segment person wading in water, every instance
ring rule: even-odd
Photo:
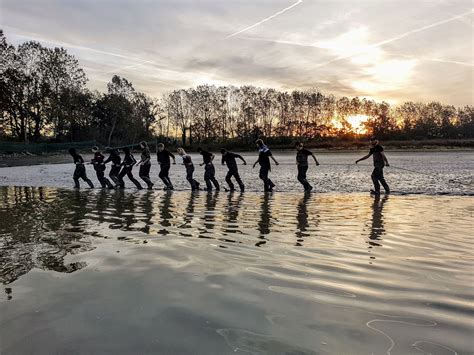
[[[75,188],[78,189],[80,188],[79,180],[80,178],[84,180],[89,186],[90,188],[94,188],[94,186],[90,179],[87,177],[85,165],[84,161],[81,155],[78,154],[75,148],[70,148],[68,151],[73,158],[73,159],[75,166],[75,170],[73,175],[73,179],[75,184]]]
[[[109,176],[114,183],[116,187],[120,185],[120,182],[118,178],[121,168],[121,158],[119,153],[117,149],[111,149],[109,155],[109,156],[104,162],[104,164],[107,164],[108,162],[112,162],[111,171],[110,169]]]
[[[199,165],[201,166],[205,165],[204,181],[205,179],[206,186],[206,190],[211,192],[213,188],[212,183],[217,191],[219,191],[220,187],[218,182],[215,177],[215,168],[213,164],[213,161],[215,157],[213,153],[203,150],[200,146],[197,150],[203,157],[203,162]]]
[[[170,156],[172,159],[174,164],[176,164],[175,157],[171,152],[166,149],[163,143],[159,143],[157,147],[157,160],[160,166],[160,171],[159,176],[165,185],[164,190],[173,190],[174,188],[171,182],[169,177],[170,163]]]
[[[123,150],[125,154],[125,156],[122,162],[122,169],[118,175],[119,185],[120,188],[123,189],[125,188],[125,184],[123,178],[126,175],[135,185],[139,190],[143,189],[141,185],[134,177],[132,173],[133,166],[137,163],[136,159],[134,157],[131,152],[129,147],[124,147]]]
[[[103,188],[106,188],[113,189],[113,185],[110,182],[105,176],[105,172],[106,168],[104,160],[105,160],[105,158],[98,147],[95,145],[92,149],[94,156],[91,162],[93,165],[96,172],[97,178]]]
[[[253,165],[254,169],[258,162],[260,166],[259,178],[264,182],[264,192],[272,192],[275,185],[268,176],[271,169],[270,158],[273,160],[276,165],[280,165],[275,159],[272,154],[269,148],[264,144],[263,140],[259,139],[255,142],[259,150],[259,156],[257,160]]]
[[[390,166],[386,157],[384,153],[384,149],[379,143],[376,137],[372,137],[370,140],[372,147],[367,155],[359,159],[355,162],[356,164],[359,162],[369,158],[372,154],[373,158],[374,169],[371,176],[374,186],[374,190],[370,190],[372,194],[379,195],[380,193],[380,183],[384,187],[386,195],[390,193],[390,189],[384,178],[383,171],[384,166]]]
[[[308,161],[308,156],[312,157],[316,165],[319,166],[319,163],[313,153],[309,150],[305,149],[302,142],[298,142],[295,144],[297,151],[296,157],[296,161],[298,172],[297,179],[303,186],[305,192],[310,192],[313,188],[307,180],[306,175],[309,166]]]
[[[194,170],[194,166],[192,162],[191,156],[187,155],[184,149],[182,148],[178,148],[177,151],[178,155],[180,155],[183,161],[183,165],[185,165],[186,171],[186,178],[189,183],[190,183],[192,190],[193,191],[198,191],[199,189],[199,185],[200,185],[193,177]]]
[[[140,161],[136,165],[140,166],[139,173],[139,177],[147,184],[148,188],[148,190],[152,190],[153,186],[154,185],[150,179],[151,157],[150,151],[148,147],[148,144],[144,141],[140,142],[140,147],[142,150]]]
[[[234,177],[240,188],[241,192],[244,192],[245,187],[240,177],[236,160],[236,158],[242,160],[244,166],[247,164],[245,160],[241,155],[231,152],[224,148],[221,149],[222,159],[222,165],[226,164],[228,168],[228,171],[225,178],[231,192],[235,190],[234,185],[231,180],[232,177]]]

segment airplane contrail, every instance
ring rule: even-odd
[[[119,72],[125,70],[133,68],[146,64],[153,64],[153,62],[148,60],[140,63],[137,63],[130,65],[113,69],[109,71],[105,72],[105,74],[110,74]]]
[[[254,24],[236,32],[227,36],[226,38],[230,38],[247,31],[256,27],[278,16],[282,14],[303,2],[303,0],[298,0],[298,1],[290,6],[285,8],[266,18]]]
[[[316,67],[321,67],[332,63],[341,60],[350,58],[359,54],[364,53],[368,49],[376,48],[399,40],[411,35],[415,33],[421,32],[441,25],[456,20],[461,19],[465,17],[474,13],[474,9],[471,9],[470,11],[451,17],[447,19],[438,21],[429,25],[424,26],[401,34],[391,38],[379,42],[368,46],[356,52],[352,53],[348,55],[339,56],[329,61],[318,64]]]

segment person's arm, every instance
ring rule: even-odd
[[[270,155],[270,157],[274,162],[276,165],[280,165],[279,164],[273,156],[274,155]]]
[[[225,165],[225,163],[224,156],[222,156],[221,160],[221,164],[224,165]]]
[[[359,159],[355,162],[356,164],[361,161],[368,159],[372,154],[371,152],[369,153],[365,156]]]
[[[236,153],[236,157],[241,160],[242,160],[244,166],[245,165],[247,164],[245,160],[241,155],[237,154]]]
[[[257,158],[257,161],[253,164],[253,168],[255,168],[256,164],[259,163],[259,158]]]
[[[141,163],[144,164],[148,164],[150,162],[151,156],[151,154],[148,150],[145,155],[145,159],[143,159]]]
[[[173,162],[173,164],[176,164],[175,155],[169,151],[167,151],[169,156],[172,158]]]
[[[313,153],[311,153],[311,155],[316,165],[319,166],[320,165],[318,161]]]
[[[110,154],[109,156],[104,162],[103,161],[104,165],[111,161],[112,157]]]
[[[215,157],[215,155],[211,153],[211,161],[212,163]]]
[[[390,166],[390,165],[386,157],[386,156],[382,150],[381,154],[385,163],[386,166]]]

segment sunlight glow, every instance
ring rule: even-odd
[[[363,123],[365,123],[369,118],[367,115],[359,114],[355,115],[347,116],[346,120],[351,126],[353,132],[359,134],[363,134],[367,133],[367,129],[364,127]]]

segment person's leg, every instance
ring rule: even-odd
[[[377,194],[381,193],[380,192],[380,185],[378,179],[379,181],[378,174],[378,168],[374,168],[374,169],[371,176],[374,186],[374,192]]]
[[[173,185],[169,177],[170,164],[169,166],[168,164],[165,168],[165,178],[167,182],[167,186],[169,189],[173,189]]]
[[[387,194],[390,193],[390,189],[386,181],[385,180],[383,173],[383,168],[379,168],[380,172],[379,173],[379,180],[382,185],[383,186],[385,191]]]
[[[92,182],[87,176],[86,172],[85,167],[81,170],[81,173],[80,178],[81,178],[88,184],[90,188],[94,188],[94,186]]]
[[[215,176],[215,169],[214,165],[211,165],[209,171],[210,169],[210,179],[214,186],[217,192],[218,190],[219,192],[220,188],[219,184]]]
[[[239,186],[241,191],[244,191],[245,187],[242,181],[238,171],[236,168],[234,172],[233,173],[234,178],[235,176],[236,182],[237,182]]]
[[[160,171],[159,176],[162,181],[165,185],[165,187],[168,187],[169,183],[168,179],[167,178],[167,171],[169,170],[169,166],[167,165],[163,165],[163,163],[160,167]]]
[[[234,191],[234,185],[231,180],[231,178],[233,175],[232,171],[229,169],[226,175],[225,180],[227,183],[229,187],[230,191]]]
[[[127,171],[127,176],[135,185],[137,189],[142,189],[142,187],[140,183],[134,177],[132,173],[132,169],[130,167]]]
[[[151,165],[152,164],[145,164],[147,165],[142,165],[140,166],[139,175],[142,180],[147,184],[149,190],[150,189],[153,187],[153,184],[149,176]]]
[[[112,166],[110,172],[109,171],[109,176],[115,185],[118,186],[120,185],[120,180],[119,182],[118,176],[120,172],[120,168],[118,167]]]
[[[259,174],[259,178],[263,181],[264,185],[264,191],[270,191],[271,186],[269,182],[268,173],[269,173],[269,169],[265,167],[261,167],[260,170]]]
[[[307,180],[307,176],[306,176],[308,168],[308,166],[298,166],[298,179],[300,183],[304,186],[305,191],[308,191],[312,189],[312,187]]]
[[[206,164],[205,167],[204,179],[205,181],[207,190],[210,191],[212,190],[211,178],[212,176],[211,168],[212,166]]]
[[[186,174],[187,172],[186,178],[187,180],[190,184],[193,191],[197,189],[198,186],[196,186],[196,180],[193,179],[194,167],[195,166],[186,166]]]
[[[121,189],[123,189],[125,188],[125,184],[123,179],[124,177],[127,173],[125,168],[122,168],[122,169],[119,173],[117,177],[118,185]]]
[[[74,184],[76,189],[79,189],[80,188],[79,179],[80,174],[78,170],[79,168],[76,166],[73,176]]]
[[[102,188],[106,188],[107,186],[105,180],[106,180],[105,177],[104,172],[101,170],[96,170],[96,175],[99,182],[100,183]]]

